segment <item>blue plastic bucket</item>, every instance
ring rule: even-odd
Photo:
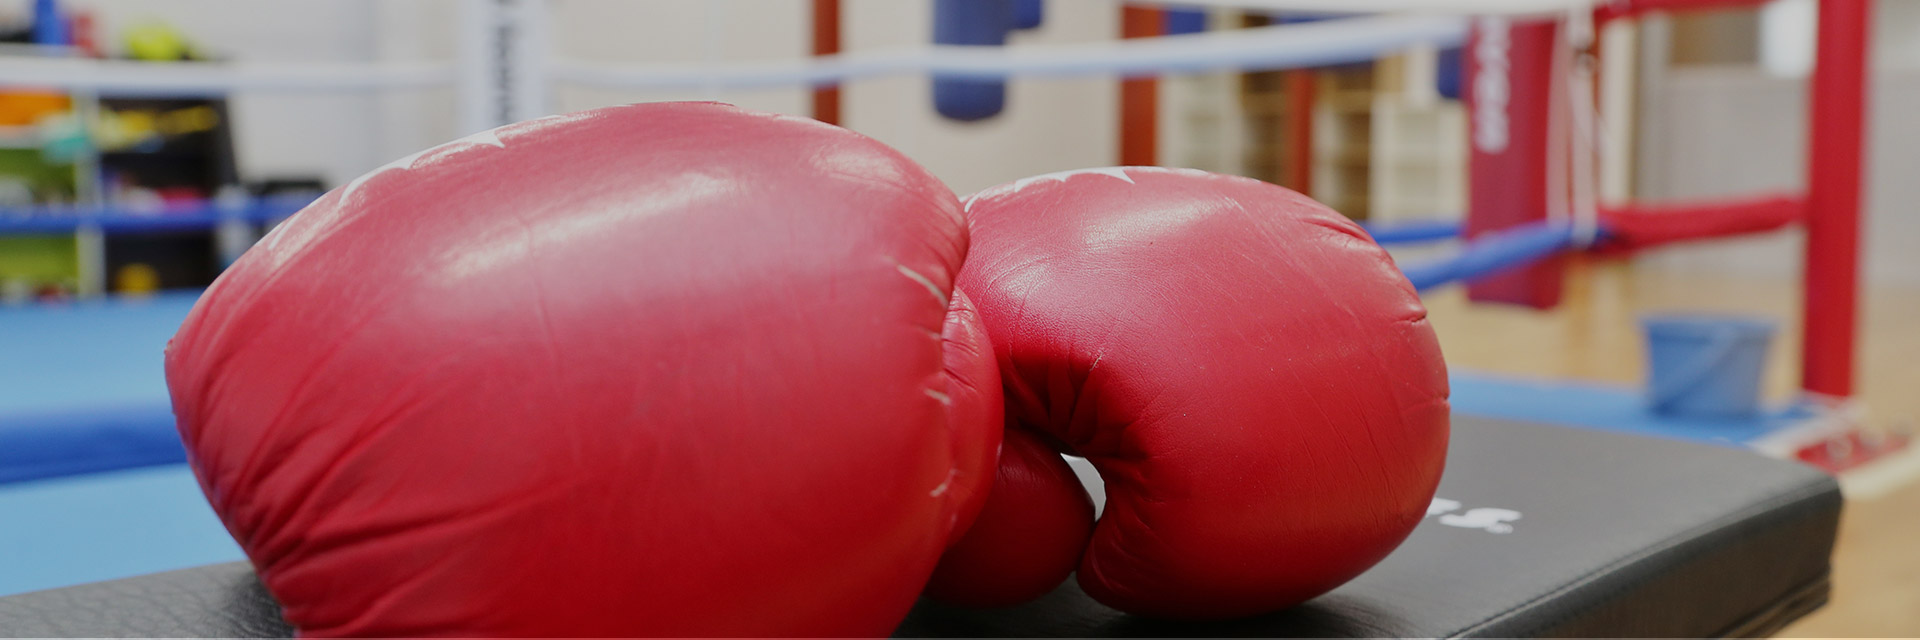
[[[1769,345],[1776,328],[1772,322],[1755,318],[1702,315],[1667,315],[1642,318],[1648,349],[1648,392],[1652,411],[1663,415],[1711,418],[1737,418],[1753,416],[1759,411],[1760,384]]]

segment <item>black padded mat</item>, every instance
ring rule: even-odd
[[[1071,582],[1035,603],[1007,610],[969,611],[922,602],[897,631],[900,636],[1671,636],[1765,635],[1825,603],[1829,562],[1842,501],[1833,479],[1809,468],[1732,449],[1642,437],[1456,416],[1448,467],[1435,510],[1403,546],[1372,570],[1334,592],[1294,609],[1260,618],[1204,624],[1150,620],[1127,616],[1091,602]],[[289,633],[274,604],[243,562],[164,573],[0,598],[0,634],[23,636],[275,636]]]
[[[922,602],[898,633],[916,636],[1053,636],[1538,637],[1766,635],[1823,604],[1841,503],[1837,482],[1817,470],[1740,450],[1638,436],[1456,416],[1447,467],[1434,509],[1404,545],[1373,569],[1331,593],[1291,610],[1255,619],[1203,624],[1148,620],[1122,614],[1094,603],[1070,582],[1036,603],[1001,611],[968,611]]]

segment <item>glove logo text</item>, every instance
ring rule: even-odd
[[[1429,506],[1427,516],[1440,516],[1438,522],[1444,525],[1461,528],[1476,529],[1496,534],[1507,534],[1514,531],[1514,526],[1510,523],[1522,518],[1522,513],[1513,510],[1500,508],[1474,508],[1458,513],[1454,513],[1464,506],[1458,501],[1436,497]]]

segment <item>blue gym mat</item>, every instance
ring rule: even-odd
[[[163,349],[198,298],[197,290],[138,298],[116,298],[0,308],[0,595],[240,559],[242,554],[204,500],[188,468],[174,424],[164,378]]]
[[[198,297],[197,291],[167,293],[144,298],[116,298],[63,303],[0,307],[0,484],[30,479],[185,461],[175,430],[163,372],[163,349]]]
[[[173,464],[0,485],[0,595],[22,592],[244,559],[244,555],[208,506],[186,464]]]

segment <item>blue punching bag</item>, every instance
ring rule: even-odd
[[[942,45],[1003,45],[1014,22],[1014,0],[934,0],[934,43]],[[982,120],[998,114],[1005,106],[1005,82],[1001,79],[979,79],[944,77],[937,75],[932,80],[933,102],[938,113],[947,118],[964,121]]]
[[[1044,11],[1043,0],[1013,0],[1014,10],[1013,28],[1022,30],[1038,28],[1043,23]]]
[[[1448,99],[1461,99],[1464,70],[1463,50],[1460,46],[1440,50],[1437,57],[1436,89],[1439,95]]]
[[[1164,15],[1164,35],[1185,35],[1205,32],[1207,24],[1207,12],[1200,10],[1165,10]]]

